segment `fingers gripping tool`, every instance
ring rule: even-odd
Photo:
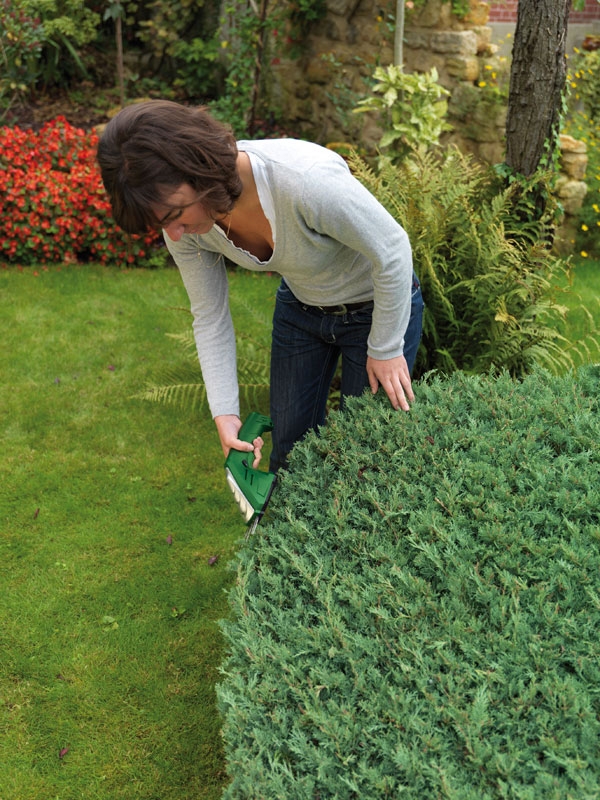
[[[225,463],[225,469],[227,481],[242,514],[248,526],[246,538],[253,534],[260,520],[264,514],[276,482],[276,475],[271,472],[267,472],[253,468],[252,463],[253,453],[231,449]],[[243,424],[238,434],[238,439],[251,443],[259,436],[274,429],[270,418],[253,411]]]

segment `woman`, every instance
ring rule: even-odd
[[[420,339],[423,304],[418,281],[413,273],[411,251],[406,232],[352,175],[342,157],[316,144],[292,139],[236,142],[228,129],[204,111],[168,101],[149,101],[124,108],[107,126],[98,147],[98,159],[116,222],[128,233],[141,233],[158,226],[179,269],[191,303],[194,333],[209,404],[225,455],[231,448],[253,451],[256,466],[264,442],[259,438],[250,444],[238,440],[240,421],[234,333],[228,305],[226,261],[251,270],[276,272],[282,276],[274,313],[271,361],[270,412],[273,423],[271,470],[284,467],[291,448],[307,431],[324,423],[327,397],[338,359],[342,356],[342,398],[383,387],[394,408],[407,411],[414,398],[410,376]]]

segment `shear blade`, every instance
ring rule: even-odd
[[[247,523],[251,520],[255,510],[249,502],[229,469],[226,469],[226,475],[228,483],[244,519]]]

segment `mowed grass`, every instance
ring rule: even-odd
[[[88,266],[0,272],[0,316],[2,327],[0,410],[2,445],[0,481],[0,702],[0,800],[219,798],[226,779],[214,690],[223,649],[218,620],[228,613],[225,591],[234,579],[228,565],[237,547],[242,546],[245,527],[225,482],[222,455],[210,415],[144,402],[133,396],[184,355],[165,333],[184,331],[190,323],[185,292],[176,269],[120,271]],[[276,278],[232,275],[248,302],[272,307]]]
[[[564,296],[565,304],[568,308],[566,335],[575,345],[579,356],[574,355],[575,363],[588,362],[600,363],[600,336],[596,336],[596,342],[588,335],[594,326],[600,332],[600,262],[587,259],[578,259],[573,269],[573,284],[569,293]]]

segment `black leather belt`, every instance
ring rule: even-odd
[[[324,313],[339,316],[345,315],[347,313],[373,307],[373,300],[354,303],[340,304],[333,306],[312,306],[314,308]],[[311,308],[311,306],[306,307]]]

